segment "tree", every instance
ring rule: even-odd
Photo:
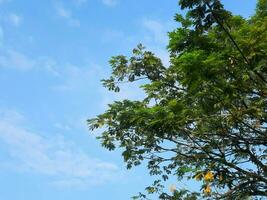
[[[117,101],[109,105],[109,110],[93,119],[88,120],[89,125],[92,130],[101,127],[105,127],[105,131],[99,137],[103,146],[109,150],[113,150],[117,147],[123,149],[122,155],[129,168],[146,162],[150,174],[158,177],[153,185],[146,188],[147,192],[159,194],[159,199],[232,199],[267,197],[267,72],[267,0],[258,0],[256,14],[249,19],[245,19],[240,16],[236,16],[225,10],[219,0],[179,0],[180,8],[188,10],[186,16],[176,15],[175,20],[180,23],[180,27],[169,33],[169,41],[168,50],[170,54],[170,65],[164,67],[160,59],[140,45],[133,50],[133,55],[129,58],[122,55],[111,58],[112,73],[110,78],[103,81],[103,85],[109,89],[119,93],[119,84],[126,82],[133,82],[143,79],[147,81],[140,87],[145,91],[146,97],[141,101],[133,101],[127,100]],[[170,195],[164,189],[164,182],[171,176],[176,176],[179,185],[179,180],[186,178],[196,180],[201,186],[200,191],[176,190]],[[140,193],[139,197],[144,200],[147,196]]]

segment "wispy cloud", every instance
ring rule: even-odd
[[[88,2],[88,0],[73,0],[73,1],[76,5],[80,5],[84,4]]]
[[[0,0],[0,4],[10,2],[10,0]]]
[[[53,125],[58,129],[65,131],[70,131],[71,129],[71,127],[69,125],[60,123],[61,122],[58,122]]]
[[[102,0],[102,3],[107,6],[112,7],[118,5],[119,1],[120,0]]]
[[[60,63],[52,58],[48,57],[37,56],[31,56],[27,55],[23,52],[18,51],[14,49],[9,49],[4,46],[0,50],[0,69],[14,70],[29,73],[33,71],[44,73],[44,72],[50,75],[54,78],[54,86],[51,87],[51,89],[61,92],[75,92],[77,93],[86,91],[93,86],[91,84],[99,84],[100,86],[100,81],[104,74],[106,74],[100,66],[96,64],[84,64],[84,67],[74,65],[70,63]],[[0,45],[1,43],[1,26],[0,29]]]
[[[63,65],[65,66],[63,70],[57,70],[60,75],[59,79],[60,83],[52,88],[58,91],[65,92],[69,92],[74,91],[76,92],[88,90],[88,88],[91,88],[93,83],[99,83],[101,79],[101,76],[105,73],[100,66],[92,64],[90,64],[86,67],[79,67],[74,65],[68,64]]]
[[[3,44],[4,38],[4,32],[1,26],[0,27],[0,48]]]
[[[12,160],[9,165],[13,165],[13,169],[18,170],[21,172],[32,173],[32,172],[51,177],[52,184],[63,187],[68,187],[77,186],[81,187],[91,185],[103,184],[104,183],[118,178],[119,171],[116,165],[93,158],[86,154],[76,145],[68,141],[61,135],[51,138],[45,137],[40,134],[31,131],[25,128],[25,120],[24,116],[14,111],[7,111],[0,111],[0,142],[6,149]]]
[[[152,33],[152,38],[155,42],[160,43],[167,44],[167,42],[168,40],[166,27],[160,22],[156,20],[148,19],[144,19],[142,22],[143,27]]]
[[[109,28],[105,29],[104,29],[101,34],[100,42],[104,43],[108,43],[109,45],[112,43],[117,44],[115,45],[120,45],[124,46],[128,48],[128,47],[132,47],[138,43],[136,40],[135,36],[126,34],[126,33],[121,30],[111,29],[107,29]]]
[[[144,37],[146,42],[146,46],[147,46],[149,50],[153,51],[162,61],[165,66],[169,66],[169,54],[166,48],[166,47],[168,43],[168,37],[167,32],[171,30],[175,27],[174,23],[170,22],[163,22],[156,20],[148,18],[146,18],[141,21],[141,25],[142,25],[145,32],[144,33]]]
[[[1,26],[0,28],[0,68],[11,69],[12,69],[20,71],[25,71],[23,72],[34,70],[39,70],[42,72],[46,72],[54,76],[59,76],[59,72],[56,70],[57,62],[50,58],[44,57],[32,57],[27,55],[23,52],[21,52],[11,48],[7,48],[7,47],[3,45],[3,40],[1,37],[3,38],[4,33],[2,32],[1,31]]]
[[[14,50],[8,49],[10,50],[6,50],[6,49],[1,51],[0,60],[0,68],[7,68],[16,69],[24,71],[26,71],[33,68],[36,63],[35,62],[35,61],[29,58],[25,55],[24,54]]]
[[[23,20],[23,18],[17,14],[13,13],[9,13],[11,14],[8,14],[7,19],[10,24],[17,27],[20,26]]]
[[[56,14],[60,17],[66,20],[67,20],[67,22],[70,26],[79,27],[80,25],[80,21],[78,19],[74,18],[71,10],[69,10],[62,5],[57,5],[56,8]]]

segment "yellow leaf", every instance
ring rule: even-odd
[[[211,193],[211,188],[208,184],[204,190],[204,193],[209,194]]]
[[[213,173],[209,171],[208,171],[204,177],[204,180],[207,181],[213,181],[214,179]]]

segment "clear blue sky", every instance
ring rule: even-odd
[[[153,179],[147,175],[145,169],[141,167],[127,171],[118,151],[114,152],[109,152],[102,148],[93,136],[87,129],[85,120],[104,111],[107,104],[116,99],[126,98],[139,99],[142,95],[137,89],[125,87],[121,94],[115,96],[102,88],[99,80],[107,76],[109,72],[108,60],[112,55],[123,54],[129,55],[131,49],[141,42],[163,59],[164,63],[168,63],[168,55],[165,49],[167,42],[166,32],[178,26],[173,20],[174,13],[179,12],[176,0],[47,0],[0,0],[0,89],[1,93],[0,102],[0,200],[104,200],[108,199],[121,200],[129,199],[151,183]],[[247,17],[253,14],[255,8],[256,0],[225,0],[226,7],[235,13]],[[184,187],[184,184],[175,184],[179,187]]]

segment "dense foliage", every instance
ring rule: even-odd
[[[267,59],[267,0],[259,0],[255,15],[248,19],[236,16],[225,10],[219,0],[180,0],[179,5],[188,12],[186,16],[176,15],[175,20],[180,23],[180,27],[169,33],[169,41],[170,65],[164,67],[160,59],[139,44],[133,51],[133,56],[129,58],[122,55],[113,57],[110,62],[112,69],[112,74],[110,78],[103,81],[104,87],[119,93],[119,83],[132,82],[142,79],[147,79],[141,87],[147,96],[141,101],[126,100],[114,102],[106,112],[88,121],[90,129],[106,128],[99,138],[106,149],[113,150],[117,147],[122,148],[123,156],[128,168],[146,162],[150,174],[159,178],[153,184],[145,189],[150,193],[155,193],[162,199],[220,199],[263,198],[267,197]],[[177,177],[177,186],[182,178],[195,180],[201,187],[199,191],[181,190],[174,190],[170,195],[164,188],[164,182],[170,177]],[[145,199],[146,195],[140,193],[139,197]]]

